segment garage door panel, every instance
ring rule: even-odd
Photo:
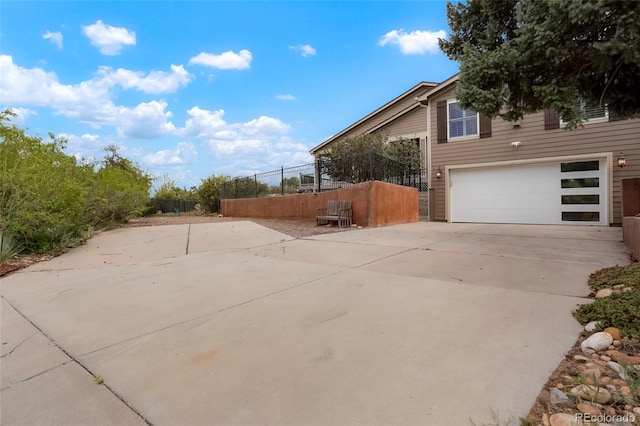
[[[559,224],[575,223],[580,224],[607,224],[606,215],[607,198],[606,173],[606,159],[595,161],[599,164],[595,168],[591,159],[590,168],[596,170],[575,170],[581,167],[580,161],[567,163],[560,162],[499,167],[451,169],[449,174],[450,218],[452,222]]]

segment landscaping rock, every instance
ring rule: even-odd
[[[604,298],[610,296],[613,292],[613,290],[609,288],[605,288],[598,291],[595,296],[596,299]]]
[[[586,363],[591,359],[582,355],[574,355],[573,359],[580,363]]]
[[[591,355],[598,351],[605,350],[612,344],[613,340],[612,336],[610,334],[602,332],[596,332],[581,343],[581,348],[583,353],[587,355]]]
[[[571,401],[570,397],[560,390],[555,388],[553,388],[550,392],[550,402],[551,404],[562,405],[562,404],[567,405],[571,403]]]
[[[604,388],[581,384],[571,389],[571,393],[576,396],[584,400],[592,401],[597,402],[602,404],[606,403],[611,400],[611,394],[608,390]]]
[[[609,328],[605,328],[603,331],[611,335],[614,341],[615,340],[620,340],[621,336],[620,331],[618,328],[612,327],[608,327]]]
[[[585,379],[585,382],[588,384],[593,385],[597,384],[599,379],[601,375],[601,371],[597,368],[591,368],[583,371],[581,374]]]
[[[632,410],[632,412],[636,415],[640,415],[640,407],[634,407]]]
[[[595,407],[589,404],[585,403],[580,403],[576,405],[576,407],[579,411],[583,413],[588,414],[595,416],[601,415],[602,413]]]
[[[579,426],[579,424],[575,421],[576,419],[575,415],[563,413],[557,413],[549,416],[549,421],[551,426]]]
[[[612,359],[618,363],[623,364],[640,364],[640,356],[631,356],[621,353],[617,351],[612,351],[610,355]]]
[[[585,331],[590,332],[596,331],[599,321],[592,321],[588,323],[584,326]]]

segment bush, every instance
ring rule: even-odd
[[[0,263],[4,262],[19,254],[22,249],[16,240],[7,233],[0,231]]]
[[[64,153],[66,140],[49,135],[50,140],[46,142],[38,137],[28,136],[25,131],[10,123],[10,119],[14,114],[6,110],[0,114],[0,232],[4,235],[10,234],[17,244],[23,247],[25,252],[44,252],[59,251],[79,244],[88,236],[87,229],[95,227],[110,227],[142,212],[148,203],[151,180],[138,166],[118,154],[116,146],[106,147],[107,155],[101,164],[80,164],[76,158]]]
[[[593,321],[599,321],[601,328],[611,327],[615,327],[619,329],[622,335],[640,339],[640,288],[629,291],[614,293],[606,298],[596,299],[593,303],[585,305],[581,305],[574,313],[575,318],[583,325]]]
[[[589,282],[589,287],[596,291],[618,285],[624,285],[630,287],[640,288],[640,262],[625,266],[615,266],[601,269],[590,275]]]

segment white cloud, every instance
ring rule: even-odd
[[[39,68],[25,69],[14,64],[11,56],[0,55],[0,73],[3,77],[0,81],[0,91],[3,95],[3,102],[9,104],[50,107],[56,113],[96,127],[107,125],[116,127],[119,135],[140,138],[149,138],[176,132],[176,128],[169,120],[172,115],[170,111],[165,111],[168,105],[165,101],[157,101],[143,102],[134,107],[118,106],[114,104],[112,90],[116,85],[128,89],[134,89],[149,93],[170,93],[187,84],[192,77],[180,66],[171,65],[172,72],[153,71],[146,76],[142,73],[121,69],[114,71],[109,68],[101,68],[93,79],[70,85],[60,83],[55,73],[45,71]]]
[[[219,55],[202,52],[196,56],[190,59],[189,64],[198,64],[220,69],[232,69],[241,70],[250,68],[250,64],[252,60],[252,55],[250,51],[244,49],[237,53],[230,51],[225,52]]]
[[[114,142],[112,141],[103,140],[99,135],[93,134],[84,134],[80,136],[73,134],[62,133],[57,136],[67,139],[66,151],[75,157],[79,161],[93,162],[98,158],[102,158],[103,154],[102,147]]]
[[[83,139],[85,139],[93,142],[99,139],[99,135],[91,134],[84,134],[80,137]]]
[[[47,40],[47,39],[54,43],[59,49],[63,49],[63,35],[59,32],[50,32],[48,29],[42,36],[43,39]]]
[[[279,100],[292,101],[297,99],[291,94],[280,94],[275,96],[275,99]]]
[[[218,173],[225,173],[234,176],[241,175],[250,170],[258,172],[272,170],[282,166],[296,165],[311,162],[313,159],[308,152],[309,148],[302,144],[293,142],[288,135],[291,130],[291,126],[274,117],[262,116],[242,123],[227,123],[224,119],[224,110],[210,111],[196,106],[187,111],[190,117],[186,122],[183,133],[185,136],[201,139],[214,159],[224,159],[224,164],[215,167]]]
[[[405,33],[403,29],[398,30],[392,30],[381,37],[378,43],[381,47],[388,44],[393,45],[397,45],[402,53],[406,55],[411,54],[435,53],[439,52],[438,39],[446,37],[446,33],[443,29],[435,32],[415,30],[410,33]]]
[[[284,134],[290,131],[291,127],[287,124],[278,119],[266,116],[262,116],[260,117],[249,121],[243,124],[241,128],[244,134],[252,136],[260,134],[261,135],[270,136]]]
[[[155,152],[157,153],[147,155],[143,158],[142,163],[149,166],[172,166],[188,164],[197,158],[198,153],[194,145],[188,142],[179,142],[175,149],[162,150]]]
[[[95,24],[83,26],[83,33],[90,39],[91,44],[99,48],[102,54],[112,56],[120,54],[122,47],[126,45],[136,45],[136,34],[134,32],[122,27],[117,27],[106,25],[99,19]]]
[[[290,45],[290,49],[296,50],[301,52],[302,57],[312,56],[316,54],[316,50],[312,46],[308,44],[303,44],[305,45],[291,46]]]
[[[125,89],[135,89],[148,94],[174,93],[181,87],[188,85],[192,80],[193,76],[185,70],[182,65],[175,65],[171,64],[171,72],[157,71],[152,71],[145,76],[143,72],[124,69],[120,68],[114,71],[111,67],[101,67],[98,73],[100,79],[107,83],[109,87],[118,85]]]
[[[133,108],[121,107],[117,107],[113,119],[117,126],[118,134],[123,137],[140,138],[146,139],[176,133],[176,128],[169,120],[172,116],[171,112],[164,109],[169,105],[164,101],[154,101],[156,100],[147,103],[143,102]]]
[[[11,122],[17,125],[22,125],[25,123],[29,116],[33,115],[37,115],[37,112],[27,108],[19,107],[13,107],[8,109],[16,116],[11,117]]]

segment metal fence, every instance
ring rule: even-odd
[[[374,153],[364,153],[356,156],[331,161],[329,157],[319,158],[319,168],[322,172],[322,176],[331,177],[333,181],[342,181],[356,183],[373,180],[381,181],[416,188],[420,191],[428,191],[427,170],[411,164],[416,163],[415,159],[403,162]]]
[[[197,201],[193,200],[164,199],[155,199],[151,199],[151,205],[154,211],[157,212],[161,211],[163,213],[172,213],[189,212],[194,210],[197,203]]]
[[[249,198],[275,196],[279,196],[298,193],[307,191],[310,182],[311,190],[313,190],[313,184],[315,172],[315,167],[314,163],[301,165],[287,168],[282,167],[277,170],[254,174],[253,176],[239,177],[233,179],[223,184],[221,194],[221,198]]]
[[[312,163],[254,174],[253,176],[238,177],[224,183],[222,187],[221,199],[268,197],[309,192],[318,192],[342,188],[365,181],[376,180],[404,186],[414,187],[421,191],[428,191],[427,169],[408,167],[395,160],[375,154],[365,154],[354,158],[341,160],[339,164],[332,163],[326,158],[319,158],[316,163]],[[316,166],[318,170],[319,179],[316,179]]]

